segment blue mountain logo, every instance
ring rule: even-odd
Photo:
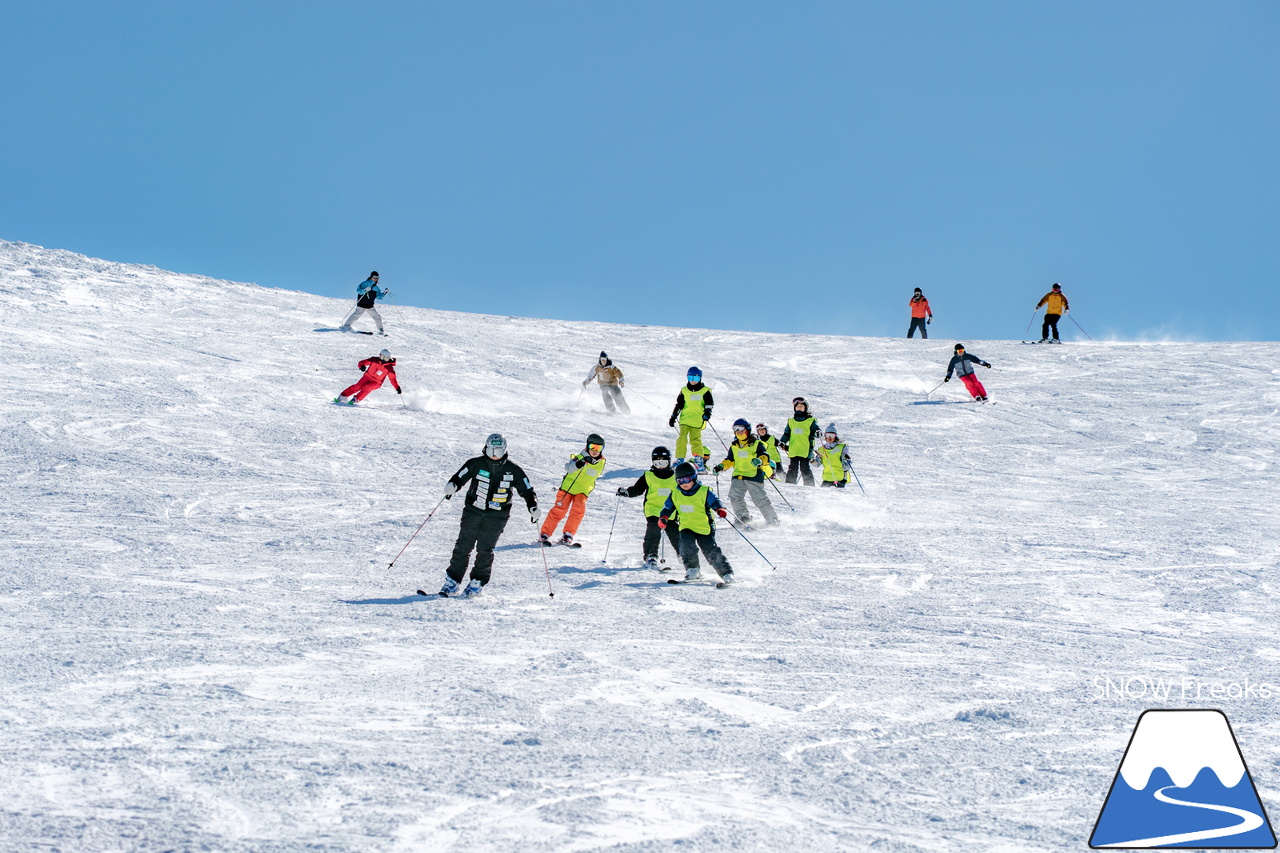
[[[1207,848],[1214,849],[1274,849],[1278,844],[1226,716],[1218,710],[1146,710],[1139,718],[1088,845],[1095,849]]]

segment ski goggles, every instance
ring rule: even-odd
[[[833,433],[825,433],[825,440],[830,443],[834,443],[838,441],[838,436]]]
[[[677,478],[677,484],[680,486],[688,486],[697,482],[697,476],[693,474],[693,476]]]
[[[749,432],[749,428],[745,426],[737,426],[732,429],[735,434],[746,434]]]
[[[603,444],[595,443],[589,443],[586,448],[590,451],[602,451]]]
[[[767,433],[768,430],[766,425],[762,424],[757,424],[756,427],[757,432]]]
[[[656,468],[660,468],[664,469],[670,467],[670,460],[666,459],[657,459],[652,461],[652,467]]]

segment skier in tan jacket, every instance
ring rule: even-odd
[[[1052,343],[1060,343],[1057,324],[1062,315],[1066,314],[1069,309],[1069,303],[1059,284],[1054,283],[1050,292],[1046,294],[1037,304],[1036,309],[1045,306],[1046,310],[1043,321],[1041,343],[1048,343],[1050,330],[1052,330]]]
[[[606,352],[602,351],[596,364],[594,364],[588,376],[582,384],[586,386],[594,379],[599,385],[607,412],[614,415],[619,411],[624,414],[630,414],[630,409],[620,390],[624,385],[623,372],[613,364]]]

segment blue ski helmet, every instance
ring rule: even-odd
[[[687,370],[687,375],[690,381],[699,380],[702,378],[703,374],[700,368],[696,366],[692,366]]]
[[[736,432],[741,429],[750,433],[751,425],[746,419],[740,418],[735,420],[732,426],[734,431]]]

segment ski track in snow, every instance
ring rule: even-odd
[[[1280,681],[1275,635],[1280,375],[1277,343],[1025,346],[1016,341],[965,341],[996,368],[979,374],[997,406],[914,405],[942,378],[952,342],[776,335],[548,321],[405,308],[384,312],[390,338],[329,334],[351,302],[110,262],[0,241],[0,290],[6,307],[2,538],[0,605],[0,848],[78,850],[552,850],[777,849],[921,851],[1082,849],[1139,711],[1161,702],[1096,698],[1094,678],[1129,674]],[[640,570],[641,501],[623,501],[606,566],[600,564],[620,477],[607,478],[590,503],[578,550],[547,550],[556,597],[548,598],[540,548],[500,549],[491,586],[477,601],[422,599],[413,590],[439,587],[460,511],[447,503],[390,572],[388,564],[441,495],[445,479],[499,430],[549,508],[562,464],[592,430],[605,435],[611,471],[643,469],[654,444],[675,445],[666,420],[688,364],[701,365],[716,395],[719,433],[739,415],[782,431],[791,396],[807,395],[821,424],[837,421],[867,493],[783,487],[797,511],[782,528],[751,533],[779,570],[772,571],[726,526],[718,537],[743,584],[725,592]],[[386,388],[352,410],[328,402],[358,375],[354,363],[386,346],[398,357],[403,398]],[[597,389],[578,386],[602,347],[625,370],[632,417],[606,417]],[[1260,765],[1280,747],[1274,704],[1227,706]],[[536,529],[515,512],[501,544],[530,542]],[[931,399],[965,399],[957,381]]]

